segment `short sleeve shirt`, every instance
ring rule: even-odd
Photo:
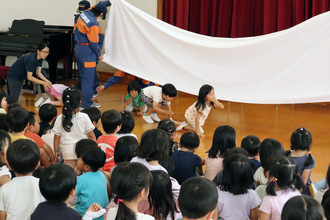
[[[41,67],[42,65],[43,59],[37,60],[37,54],[35,53],[27,53],[22,56],[17,60],[14,63],[10,68],[7,74],[7,77],[11,79],[15,79],[20,80],[27,79],[27,72],[32,72],[32,73],[36,71],[37,67]]]
[[[100,149],[101,148],[106,154],[106,160],[103,170],[107,172],[110,172],[111,168],[115,166],[114,157],[114,151],[116,143],[118,139],[118,137],[114,136],[101,135],[97,140],[97,143]]]
[[[207,118],[211,110],[211,106],[206,105],[204,109],[202,110],[197,110],[196,105],[197,102],[196,102],[188,108],[185,113],[185,117],[188,123],[192,125],[195,125],[195,119],[197,115],[198,112],[203,114],[201,116],[199,119],[199,125],[202,126],[204,125],[205,121]]]
[[[45,142],[38,134],[31,132],[25,132],[25,134],[24,135],[29,138],[35,141],[39,148],[41,148],[45,143]]]
[[[157,86],[150,86],[148,87],[147,87],[143,89],[143,93],[148,97],[151,98],[158,103],[162,103],[163,102],[167,103],[168,106],[170,103],[171,102],[166,102],[162,97],[162,88]]]

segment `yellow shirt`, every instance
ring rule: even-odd
[[[28,139],[33,140],[23,135],[19,136],[11,134],[10,136],[11,138],[11,142],[13,142],[19,139]]]

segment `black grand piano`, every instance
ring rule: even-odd
[[[50,79],[52,83],[56,83],[57,73],[56,75],[58,61],[65,57],[67,62],[67,77],[72,78],[73,45],[72,34],[73,30],[73,26],[65,26],[45,25],[45,21],[38,21],[30,19],[24,19],[22,20],[14,20],[10,29],[8,32],[0,32],[0,65],[5,65],[5,60],[7,56],[14,56],[19,57],[26,53],[36,50],[38,44],[43,41],[49,45],[50,53],[46,60],[48,62],[49,66]]]

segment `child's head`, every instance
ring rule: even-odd
[[[153,213],[151,214],[157,218],[155,219],[163,219],[162,216],[166,216],[170,215],[172,219],[175,219],[174,215],[177,210],[175,200],[172,193],[172,185],[170,177],[167,173],[161,170],[153,170],[155,171],[151,171],[151,172],[153,179],[152,184],[150,188],[148,199],[149,203],[149,206],[152,207]]]
[[[7,93],[2,92],[1,90],[0,93],[0,108],[1,108],[5,109],[7,105],[6,94]]]
[[[119,220],[132,219],[136,219],[134,212],[127,207],[125,205],[121,200],[127,201],[131,201],[133,200],[137,202],[144,200],[148,197],[149,189],[152,183],[152,176],[150,172],[147,167],[140,163],[133,163],[125,162],[116,166],[116,167],[113,171],[110,181],[111,188],[116,196],[115,198],[115,202],[118,203],[118,209],[116,219]]]
[[[243,148],[237,147],[233,148],[232,148],[226,151],[224,155],[224,158],[226,158],[230,156],[235,154],[239,154],[243,155],[247,157],[249,156],[247,151]]]
[[[266,161],[270,155],[283,155],[285,154],[284,149],[282,145],[279,141],[276,140],[271,138],[266,138],[268,139],[263,140],[263,142],[261,143],[259,151],[260,159],[261,166],[263,167],[266,165]]]
[[[323,196],[321,204],[324,210],[324,213],[327,220],[330,220],[330,189],[328,189]]]
[[[29,139],[19,139],[10,144],[7,151],[7,160],[10,167],[16,174],[26,175],[33,172],[39,164],[40,159],[41,157],[40,150],[36,143],[33,141]]]
[[[6,153],[7,155],[7,150],[9,146],[11,143],[11,139],[8,133],[2,130],[0,130],[0,161],[2,164],[6,164],[7,162]]]
[[[87,149],[95,147],[99,148],[98,147],[98,146],[96,142],[92,140],[88,139],[83,139],[79,140],[76,144],[75,148],[75,152],[77,156],[77,158],[80,158]]]
[[[141,90],[140,84],[136,81],[134,80],[132,81],[128,84],[127,91],[131,96],[134,95],[138,95]],[[134,93],[136,94],[133,94]]]
[[[115,164],[118,164],[122,162],[128,162],[132,159],[136,152],[136,150],[138,146],[138,142],[136,138],[132,136],[123,136],[117,140],[114,151],[114,160]]]
[[[29,114],[27,110],[25,108],[21,107],[15,107],[8,112],[6,117],[6,121],[10,129],[14,132],[20,132],[24,131],[27,127],[29,120]]]
[[[7,112],[11,111],[13,108],[18,107],[23,107],[18,103],[12,103],[11,105],[10,103],[7,109]]]
[[[185,148],[189,150],[193,150],[197,148],[199,146],[200,142],[199,136],[195,133],[191,132],[187,132],[183,134],[180,139],[180,144],[181,148]]]
[[[163,130],[157,129],[152,129],[143,133],[142,137],[141,138],[140,144],[137,149],[137,155],[139,158],[143,158],[147,160],[148,161],[154,161],[159,160],[166,157],[168,154],[170,146],[168,136]]]
[[[223,191],[227,191],[235,195],[246,194],[251,187],[254,181],[253,177],[254,171],[252,163],[246,156],[239,154],[235,154],[223,159],[223,170],[218,173],[213,181]]]
[[[211,219],[217,204],[218,200],[218,193],[215,184],[209,180],[205,178],[199,177],[195,177],[185,180],[181,186],[180,193],[178,199],[178,205],[183,217],[191,219],[198,219],[203,218],[208,220]]]
[[[323,220],[324,218],[323,210],[321,206],[316,200],[309,196],[302,195],[300,196],[296,196],[288,200],[285,204],[282,210],[281,216],[281,220]]]
[[[63,202],[67,200],[70,196],[74,196],[75,192],[76,184],[77,182],[76,173],[73,168],[67,165],[63,164],[54,164],[45,169],[42,173],[40,177],[39,185],[40,191],[43,196],[47,201],[56,202]]]
[[[241,147],[245,149],[248,153],[250,157],[255,157],[259,152],[261,142],[260,141],[258,137],[251,135],[249,135],[244,138],[241,143]]]
[[[168,174],[168,175],[172,176],[175,169],[175,164],[173,160],[170,156],[166,156],[168,157],[163,158],[158,161],[161,166],[166,169],[166,170]]]
[[[291,150],[301,150],[308,151],[309,155],[307,160],[304,165],[307,166],[313,165],[314,161],[311,155],[310,150],[312,143],[312,136],[310,132],[306,129],[302,127],[294,131],[291,136]]]
[[[210,85],[205,84],[205,85],[202,86],[199,91],[198,99],[196,104],[196,108],[199,110],[201,110],[205,109],[206,105],[206,101],[209,101],[212,107],[213,106],[214,108],[214,104],[211,100],[211,99],[214,95],[214,88]]]
[[[57,110],[55,106],[51,104],[48,103],[43,105],[39,108],[39,114],[38,112],[41,121],[43,122],[50,123],[57,115]]]
[[[90,171],[94,172],[98,171],[98,169],[103,167],[105,163],[106,159],[106,155],[104,151],[97,147],[90,147],[83,152],[81,157],[78,158],[77,167],[79,170],[87,172]]]
[[[120,134],[124,134],[131,133],[134,128],[135,124],[134,119],[131,113],[127,111],[122,111],[120,112],[122,121],[121,128],[117,133]]]
[[[301,176],[298,173],[298,167],[296,163],[291,158],[281,155],[277,155],[270,158],[271,162],[269,160],[269,172],[268,176],[269,182],[266,189],[267,194],[270,195],[276,196],[275,187],[276,185],[280,188],[284,190],[287,189],[295,190],[296,189],[300,190],[304,187],[304,183]]]
[[[103,113],[101,119],[103,130],[108,134],[112,134],[118,132],[120,129],[122,122],[121,114],[116,110],[108,110],[104,112]]]
[[[177,96],[177,91],[174,85],[173,85],[169,83],[167,84],[166,84],[162,86],[162,90],[163,98],[168,102],[172,100],[173,100],[174,97]]]
[[[63,91],[62,97],[63,103],[62,113],[63,115],[62,124],[63,128],[66,132],[70,132],[73,124],[72,123],[72,118],[73,116],[76,112],[80,105],[81,99],[82,99],[82,95],[79,89],[75,87],[69,87]]]
[[[30,131],[34,133],[38,133],[40,129],[40,126],[38,122],[38,118],[36,114],[33,112],[29,111],[28,114],[29,112],[29,117],[28,128]]]
[[[176,136],[176,127],[174,122],[170,119],[164,119],[160,121],[158,125],[157,129],[160,129],[166,132],[167,133],[170,140],[174,140]]]
[[[96,107],[86,107],[88,108],[84,108],[81,112],[86,113],[95,127],[98,128],[100,126],[101,111]]]
[[[3,131],[9,132],[9,130],[10,130],[8,125],[6,121],[6,114],[0,114],[0,130],[5,130]]]
[[[220,126],[216,129],[214,133],[212,145],[208,153],[209,158],[225,157],[224,156],[225,152],[229,149],[237,147],[236,146],[236,132],[234,128],[228,125],[223,125],[225,126]]]

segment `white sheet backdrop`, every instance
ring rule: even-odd
[[[178,90],[197,95],[202,84],[210,84],[215,88],[217,99],[248,103],[278,104],[291,103],[322,102],[330,100],[330,79],[329,75],[330,69],[330,13],[325,13],[308,20],[290,29],[275,33],[256,37],[231,39],[227,38],[215,38],[197,34],[180,29],[159,20],[141,11],[123,0],[112,0],[105,40],[105,51],[104,62],[119,69],[137,76],[160,84],[173,83]]]

